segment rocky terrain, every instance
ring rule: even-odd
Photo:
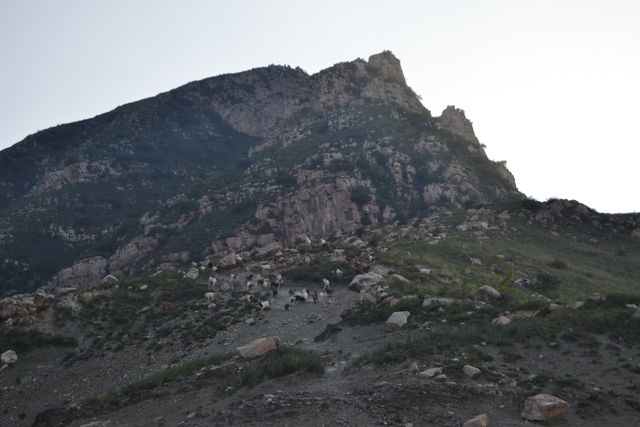
[[[640,417],[640,215],[599,213],[575,200],[532,200],[519,192],[505,162],[490,161],[463,110],[450,106],[435,118],[407,84],[398,59],[387,51],[365,60],[340,63],[311,76],[298,68],[272,66],[198,81],[81,122],[58,126],[29,136],[0,155],[0,426],[53,427],[260,425],[420,425],[477,426],[546,425],[637,425]],[[539,401],[553,402],[549,414],[535,415]],[[294,304],[289,291],[303,300]]]
[[[27,351],[0,373],[4,414],[0,415],[0,425],[46,426],[119,425],[127,426],[180,425],[420,425],[435,424],[457,426],[479,414],[488,414],[490,425],[522,425],[530,423],[521,417],[526,397],[544,392],[568,402],[568,411],[541,423],[545,425],[637,425],[639,415],[640,359],[640,314],[631,306],[640,304],[640,294],[594,294],[585,285],[581,301],[566,297],[549,301],[536,286],[538,278],[520,289],[527,294],[518,304],[505,300],[509,289],[492,283],[506,295],[496,300],[471,288],[466,296],[449,286],[442,267],[420,271],[424,261],[412,262],[421,247],[433,253],[461,243],[503,244],[517,236],[512,228],[557,226],[546,230],[550,239],[564,239],[575,248],[594,246],[582,234],[597,227],[581,218],[567,219],[583,227],[567,232],[565,217],[520,210],[520,214],[471,209],[463,215],[451,213],[406,225],[372,229],[361,236],[344,236],[287,249],[274,247],[257,249],[215,272],[208,266],[108,282],[96,288],[68,289],[54,295],[14,297],[0,302],[5,314],[14,306],[15,322],[4,323],[4,333],[30,328],[77,339]],[[278,349],[314,352],[321,360],[322,369],[303,368],[283,376],[256,378],[255,372],[274,350],[256,359],[238,357],[238,348],[264,337],[277,337]],[[322,282],[309,274],[317,271],[329,279],[335,292],[315,305],[312,300],[285,309],[289,288],[325,293]],[[276,298],[256,285],[265,264],[274,278],[281,274],[286,285]],[[169,376],[151,388],[136,386],[145,380],[215,356],[178,377]],[[409,311],[408,322],[393,332],[385,332],[385,320],[394,312]],[[243,279],[249,273],[256,274],[253,303],[239,302],[248,293]],[[465,258],[464,262],[494,278],[496,266],[473,265],[480,258]],[[207,277],[216,277],[214,303],[203,298],[211,286]],[[598,250],[610,256],[605,237],[595,234]],[[476,366],[481,373],[470,378],[463,372],[464,365]],[[525,274],[518,270],[520,278],[509,281],[516,290]],[[447,231],[434,239],[429,227]],[[255,303],[268,300],[271,306],[264,311]],[[601,232],[616,236],[623,232],[623,223],[618,233],[603,228]],[[402,251],[405,244],[413,244],[413,255]],[[355,278],[356,267],[370,271]],[[366,242],[377,235],[378,248]],[[342,267],[343,277],[335,276],[336,265]],[[410,282],[399,274],[421,277]],[[630,249],[635,237],[628,235],[626,243]],[[132,394],[122,394],[128,386]]]
[[[0,214],[0,291],[9,294],[35,291],[45,281],[50,289],[96,285],[108,273],[118,278],[145,271],[150,272],[221,257],[275,242],[285,246],[337,232],[388,223],[442,207],[454,208],[522,198],[505,163],[489,161],[463,110],[450,106],[438,117],[432,117],[405,80],[399,60],[389,51],[368,58],[337,64],[312,76],[291,67],[273,66],[202,80],[84,121],[63,125],[34,134],[0,154]]]

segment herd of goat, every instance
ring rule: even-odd
[[[272,274],[270,264],[264,263],[256,267],[259,275],[254,267],[254,274],[250,274],[250,270],[247,266],[244,279],[245,289],[248,293],[239,300],[244,303],[251,304],[257,299],[253,292],[260,290],[266,292],[270,291],[273,296],[272,303],[277,298],[280,291],[285,287],[285,283],[280,274]],[[289,289],[287,302],[283,305],[285,310],[289,310],[296,304],[312,301],[316,304],[333,295],[333,291],[329,279],[323,278],[323,293],[315,291],[312,295],[309,289],[304,289],[300,292],[293,288]],[[365,265],[357,258],[353,259],[353,269],[356,274],[363,274],[372,265],[376,262],[375,256],[371,253],[368,257],[369,264]],[[218,282],[217,277],[208,277],[208,287],[212,291],[216,289]],[[216,296],[214,292],[207,292],[205,296],[207,303],[215,307],[214,300]],[[258,302],[256,307],[264,310],[270,308],[270,301],[266,299]],[[209,270],[215,275],[218,269],[210,262],[207,267],[201,266],[201,271]],[[331,273],[338,279],[342,277],[343,271],[337,269]],[[390,249],[386,247],[378,247],[379,252],[387,253]],[[244,261],[240,256],[236,256],[236,262],[243,265]],[[319,239],[320,246],[328,243],[323,239]],[[307,246],[311,246],[312,242],[307,237],[306,242]],[[303,261],[309,264],[311,258],[305,257]],[[231,280],[236,281],[236,274],[231,274]]]
[[[262,265],[263,272],[259,275],[246,273],[245,278],[245,288],[248,294],[243,296],[239,301],[249,304],[253,302],[256,298],[254,294],[256,290],[270,291],[273,296],[273,301],[277,298],[280,291],[285,287],[285,283],[282,277],[279,273],[274,276],[270,273],[271,265]],[[288,310],[296,304],[300,303],[304,303],[311,300],[315,303],[321,302],[328,296],[333,295],[329,279],[323,279],[324,291],[319,293],[316,290],[312,295],[309,289],[305,289],[301,292],[291,288],[288,292],[288,302],[284,305],[284,309]],[[215,290],[219,281],[214,277],[209,277],[208,281],[208,285],[211,290]],[[270,308],[270,301],[266,299],[257,303],[257,307],[263,310]],[[215,292],[208,292],[204,295],[208,304],[213,304],[215,297]],[[339,268],[332,272],[338,278],[342,277],[343,273]],[[230,279],[235,280],[237,275],[232,274]]]

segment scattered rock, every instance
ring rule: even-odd
[[[427,307],[433,304],[444,303],[444,304],[448,304],[452,303],[456,301],[454,298],[446,297],[437,297],[435,298],[426,298],[423,302],[423,307]]]
[[[585,305],[585,302],[583,301],[574,301],[569,307],[573,309],[577,309]]]
[[[411,373],[415,373],[419,371],[419,368],[416,362],[412,362],[410,366],[409,370]]]
[[[478,259],[474,258],[470,258],[471,265],[482,266],[482,262]]]
[[[481,370],[477,368],[470,365],[465,365],[463,368],[463,373],[469,377],[471,378],[472,377],[480,373],[482,371]]]
[[[0,360],[2,364],[6,364],[10,365],[16,363],[18,360],[17,354],[12,350],[7,350],[0,356]]]
[[[500,297],[500,293],[489,285],[484,285],[476,291],[476,292],[473,296],[474,300],[482,302],[489,304],[495,303]]]
[[[363,248],[367,246],[367,243],[354,236],[342,241],[340,245],[346,249],[354,247],[357,248]]]
[[[250,325],[250,326],[255,324],[255,319],[253,318],[249,318],[244,322],[248,325]]]
[[[246,360],[249,360],[260,356],[266,353],[275,349],[280,341],[279,337],[269,337],[255,340],[245,346],[237,347],[236,350],[239,356]]]
[[[434,368],[428,369],[419,373],[419,378],[424,379],[429,379],[439,374],[441,374],[442,370],[442,368],[436,367],[438,368]]]
[[[234,268],[236,265],[236,256],[234,253],[227,255],[220,259],[218,263],[217,267],[221,269],[225,269]]]
[[[275,254],[281,250],[280,244],[276,242],[271,242],[264,246],[259,248],[254,248],[251,252],[251,256],[267,257]],[[220,268],[225,268],[224,266]]]
[[[463,427],[487,427],[488,423],[488,415],[486,414],[481,414],[467,421],[463,424]]]
[[[540,394],[530,397],[526,400],[524,409],[522,413],[522,417],[528,420],[537,421],[543,421],[562,413],[566,412],[568,409],[568,403],[563,400],[551,395],[543,394]]]
[[[638,309],[632,316],[632,318],[636,319],[640,319],[640,309]]]
[[[418,271],[422,274],[430,274],[432,270],[433,269],[427,269],[423,268]]]
[[[182,280],[187,279],[195,280],[198,278],[199,274],[199,270],[196,268],[192,268],[184,275]]]
[[[360,274],[355,276],[348,287],[348,289],[358,292],[362,290],[368,290],[372,286],[385,278],[381,275],[374,272],[370,272],[365,274]]]
[[[310,324],[311,323],[315,323],[321,320],[323,317],[322,315],[315,313],[311,313],[308,318]]]
[[[551,312],[557,311],[562,309],[564,307],[560,304],[554,303],[550,303],[548,307],[548,311]]]
[[[398,330],[402,328],[407,322],[407,320],[410,315],[410,313],[406,311],[401,312],[394,312],[385,323],[384,330],[386,332],[393,332]]]
[[[229,291],[231,290],[231,286],[227,283],[225,283],[220,286],[220,291]]]
[[[601,300],[601,296],[600,293],[596,292],[595,292],[588,296],[588,300],[590,300],[596,302],[600,301]]]
[[[511,323],[511,319],[509,317],[503,316],[499,316],[499,317],[492,320],[492,323],[499,326],[507,325],[507,324]]]
[[[367,293],[362,296],[362,300],[363,304],[367,305],[368,304],[375,305],[377,301],[376,297],[370,293]]]

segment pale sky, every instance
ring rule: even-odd
[[[491,160],[506,160],[521,192],[543,201],[551,197],[575,199],[602,212],[640,212],[639,182],[640,138],[635,129],[640,122],[640,0],[555,0],[521,1],[517,0],[323,1],[159,1],[19,1],[0,0],[0,150],[41,129],[96,116],[123,104],[150,97],[192,81],[227,73],[234,73],[272,64],[298,66],[311,74],[338,63],[390,50],[400,59],[409,85],[422,97],[424,105],[437,117],[448,104],[464,109]]]

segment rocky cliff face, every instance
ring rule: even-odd
[[[399,60],[389,51],[368,58],[341,63],[313,75],[289,67],[271,66],[203,80],[120,108],[96,118],[43,131],[0,153],[0,160],[11,166],[0,173],[0,257],[7,260],[0,270],[4,291],[35,288],[49,281],[49,289],[97,284],[107,273],[119,277],[139,271],[173,268],[188,262],[215,258],[276,242],[284,246],[303,240],[356,230],[424,212],[461,207],[520,197],[507,166],[489,161],[463,111],[451,106],[435,119],[407,84]]]

